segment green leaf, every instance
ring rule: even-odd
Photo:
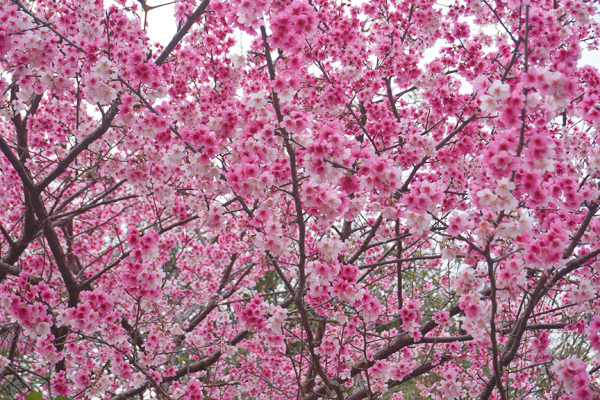
[[[43,398],[41,393],[36,391],[32,391],[27,395],[25,396],[26,400],[43,400]]]
[[[70,400],[72,399],[62,396],[58,396],[53,400]]]

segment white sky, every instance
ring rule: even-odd
[[[151,39],[160,43],[161,45],[166,46],[176,32],[176,23],[174,17],[174,4],[171,4],[152,10],[148,14],[148,35]],[[147,0],[147,4],[150,6],[154,6],[170,2],[170,0]]]

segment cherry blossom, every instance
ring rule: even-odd
[[[164,12],[161,5],[140,0],[7,0],[0,3],[0,347],[0,398],[137,399],[409,399],[593,399],[599,397],[600,305],[600,223],[598,219],[600,164],[600,74],[596,66],[583,65],[581,54],[598,46],[597,1],[464,1],[438,2],[308,0],[176,0],[173,5],[178,33],[165,44],[154,43],[147,17]]]

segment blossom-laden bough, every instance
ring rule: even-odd
[[[239,399],[571,399],[587,400],[599,397],[600,265],[599,176],[600,75],[596,67],[579,63],[582,52],[597,47],[596,0],[457,0],[452,2],[377,0],[360,3],[329,0],[178,0],[174,6],[179,30],[165,48],[148,39],[145,14],[155,7],[143,1],[119,0],[106,5],[100,0],[5,0],[0,3],[0,344],[0,397],[8,399]]]

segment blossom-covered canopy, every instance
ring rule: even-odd
[[[170,400],[235,399],[594,399],[599,397],[600,305],[600,194],[600,72],[580,61],[583,52],[598,46],[597,0],[371,0],[176,0],[178,31],[165,48],[148,38],[147,14],[163,12],[141,0],[1,0],[0,11],[0,399],[166,399]]]

